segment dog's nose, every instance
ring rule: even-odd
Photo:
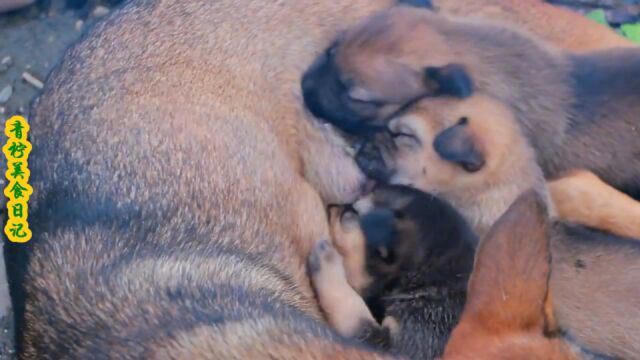
[[[363,173],[369,178],[385,184],[391,176],[391,172],[387,165],[381,150],[373,141],[364,140],[358,146],[359,150],[357,152],[355,158],[357,164]]]

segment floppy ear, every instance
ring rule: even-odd
[[[441,95],[452,96],[460,98],[465,98],[469,96],[473,93],[473,82],[467,71],[463,65],[454,63],[438,67],[428,67],[424,69],[424,79],[425,85],[429,88],[435,88],[435,95]]]
[[[462,118],[459,123],[444,130],[437,135],[434,140],[433,145],[434,150],[442,159],[459,165],[465,170],[469,172],[475,172],[481,170],[485,163],[484,155],[479,150],[475,143],[474,139],[468,128],[466,118]]]
[[[433,5],[431,1],[429,0],[398,0],[398,4],[403,5],[412,6],[421,8],[425,8],[432,9]]]
[[[548,212],[542,196],[535,191],[531,190],[521,195],[495,224],[481,242],[477,254],[473,272],[470,280],[467,301],[461,322],[466,319],[493,332],[529,330],[543,331],[545,323],[545,301],[547,296],[548,282],[550,270],[550,256],[548,234]]]

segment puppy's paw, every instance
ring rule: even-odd
[[[343,260],[344,267],[349,284],[359,293],[372,281],[366,270],[366,244],[364,236],[359,225],[359,217],[356,211],[340,206],[334,206],[329,209],[329,214],[330,228],[334,243]]]
[[[315,245],[311,252],[308,262],[309,273],[320,305],[325,314],[330,325],[340,334],[347,337],[356,337],[365,329],[374,329],[378,326],[364,301],[350,285],[347,280],[340,255],[327,240],[322,240]]]
[[[382,326],[374,322],[364,321],[361,324],[356,336],[358,339],[367,344],[383,350],[389,350],[391,347],[393,342],[393,338],[399,334],[400,326],[395,318],[388,316],[383,319]]]
[[[335,248],[330,244],[328,240],[324,239],[316,243],[309,256],[308,263],[308,270],[311,277],[313,278],[318,275],[322,275],[323,277],[327,277],[333,275],[340,277],[340,276],[344,276],[344,272],[342,268],[341,258]],[[333,274],[333,272],[337,272],[337,274]]]

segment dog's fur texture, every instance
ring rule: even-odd
[[[611,359],[640,359],[640,324],[637,320],[640,316],[640,285],[638,281],[640,274],[640,238],[626,238],[579,226],[556,222],[551,239],[552,265],[550,284],[555,321],[564,331],[565,336],[580,346],[606,356]]]
[[[340,137],[303,115],[298,84],[303,69],[336,34],[338,28],[392,5],[392,0],[357,0],[324,2],[297,0],[270,3],[232,0],[211,1],[143,0],[131,2],[109,15],[71,49],[50,76],[30,116],[33,151],[30,160],[33,188],[29,218],[34,237],[28,244],[5,244],[5,254],[18,328],[20,355],[22,359],[97,358],[213,358],[348,359],[381,357],[333,333],[322,318],[306,272],[306,259],[313,244],[331,237],[324,205],[330,202],[349,203],[359,196],[365,181]]]
[[[375,318],[387,320],[390,316],[398,324],[388,347],[392,352],[414,359],[432,359],[441,355],[449,335],[456,324],[464,304],[468,276],[472,270],[477,238],[462,216],[450,204],[432,195],[405,186],[379,186],[369,195],[350,207],[331,208],[330,221],[336,249],[343,256],[347,282],[365,298]],[[315,285],[319,293],[336,291],[335,281]],[[340,307],[349,314],[343,297],[337,297],[337,303],[329,306]]]
[[[510,27],[484,21],[445,17],[428,10],[412,10],[405,7],[396,7],[373,16],[343,33],[306,73],[302,81],[305,103],[315,115],[361,137],[385,127],[396,112],[419,97],[449,95],[463,98],[475,93],[490,96],[506,104],[514,113],[517,121],[533,147],[546,177],[554,177],[571,168],[582,168],[592,171],[613,186],[633,195],[640,189],[640,147],[640,124],[636,115],[640,110],[640,48],[622,48],[597,51],[576,55],[545,44],[533,37]],[[381,162],[383,157],[360,150],[360,162]],[[380,171],[369,171],[370,166],[362,166],[364,171],[379,177]]]
[[[558,217],[564,220],[585,225],[597,229],[615,234],[619,236],[640,239],[640,203],[627,195],[616,190],[593,173],[583,170],[573,170],[549,182],[548,187]]]
[[[580,53],[608,48],[625,47],[637,47],[635,43],[621,36],[607,26],[597,23],[574,11],[550,4],[545,0],[432,0],[433,9],[437,12],[448,15],[491,20],[507,24],[524,30],[535,35],[544,40],[569,51]]]

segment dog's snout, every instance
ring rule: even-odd
[[[357,164],[363,173],[369,178],[379,182],[386,183],[391,178],[392,173],[386,162],[381,148],[373,141],[364,140],[357,146],[357,150],[355,158]]]

